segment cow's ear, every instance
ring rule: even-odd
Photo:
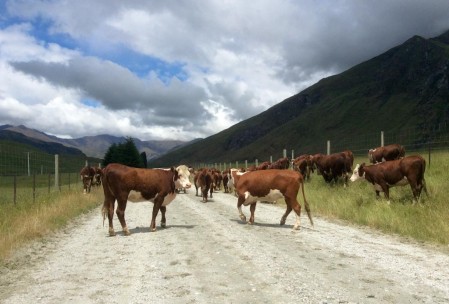
[[[175,172],[175,167],[172,166],[171,168],[171,172]]]

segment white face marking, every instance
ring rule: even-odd
[[[364,176],[360,177],[359,174],[359,169],[360,165],[358,164],[357,164],[350,179],[351,182],[354,182],[362,178],[364,178]]]
[[[284,198],[283,194],[278,190],[276,189],[270,189],[270,191],[267,195],[263,197],[259,197],[251,195],[252,194],[248,191],[245,192],[245,202],[242,204],[246,206],[253,203],[254,203],[258,201],[263,201],[274,202],[279,199]]]
[[[190,178],[190,172],[187,166],[183,165],[181,165],[176,168],[176,169],[178,172],[178,180],[175,181],[175,187],[178,188],[189,188],[191,187]]]

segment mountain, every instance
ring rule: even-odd
[[[43,149],[48,153],[54,153],[47,150],[55,151],[59,149],[59,151],[66,151],[72,153],[77,153],[84,154],[90,157],[102,158],[110,146],[115,143],[116,144],[124,142],[127,138],[109,135],[87,136],[74,139],[65,139],[50,135],[34,129],[28,128],[22,125],[18,126],[4,125],[0,127],[0,139],[7,139],[24,143],[27,141],[43,147],[54,147],[53,150]],[[148,159],[153,158],[176,148],[188,144],[188,142],[175,140],[157,141],[158,140],[148,141],[143,141],[133,138],[135,144],[139,152],[145,152]]]
[[[63,145],[59,143],[54,142],[42,141],[41,139],[29,137],[21,133],[9,130],[3,126],[0,126],[0,141],[6,141],[19,143],[29,145],[49,154],[61,154],[73,156],[87,157],[84,153],[78,149],[72,147],[68,147]]]
[[[257,115],[205,139],[169,153],[151,161],[149,166],[163,166],[182,163],[192,164],[201,163],[225,162],[231,160],[266,160],[268,155],[277,155],[285,148],[293,149],[299,153],[312,153],[323,152],[323,144],[328,139],[342,140],[382,130],[388,130],[399,134],[412,127],[421,127],[422,142],[430,133],[426,131],[429,127],[449,120],[449,31],[437,37],[428,39],[418,36],[413,37],[380,55],[359,64],[339,74],[321,80],[312,86]]]

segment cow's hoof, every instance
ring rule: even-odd
[[[300,226],[298,225],[294,225],[293,228],[293,230],[300,230]]]
[[[281,226],[285,225],[286,221],[285,219],[281,219],[280,224]]]
[[[166,228],[166,223],[165,222],[161,222],[161,226],[162,228]]]
[[[123,232],[125,236],[127,236],[131,235],[130,230],[129,232],[128,228],[124,228],[126,229],[123,229]]]
[[[246,222],[246,217],[244,215],[240,215],[240,219],[244,222]]]
[[[109,231],[109,236],[115,236],[116,234],[114,230],[115,229],[110,228]]]
[[[151,228],[151,232],[156,232],[157,229],[155,228]]]

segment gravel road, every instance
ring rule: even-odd
[[[107,226],[103,227],[99,208],[77,220],[67,228],[43,241],[28,246],[13,257],[7,265],[0,269],[0,303],[222,303],[449,303],[449,255],[443,250],[375,232],[314,217],[315,225],[313,230],[305,214],[301,215],[301,230],[292,232],[295,217],[292,212],[282,228],[278,223],[285,209],[271,204],[257,204],[256,223],[248,226],[239,220],[235,196],[217,192],[209,203],[202,203],[191,189],[188,194],[181,194],[167,207],[167,228],[149,233],[152,203],[129,203],[125,213],[132,236],[125,236],[116,228],[117,236],[109,238]],[[249,216],[249,207],[244,207],[244,212]],[[116,219],[114,227],[120,227]]]

